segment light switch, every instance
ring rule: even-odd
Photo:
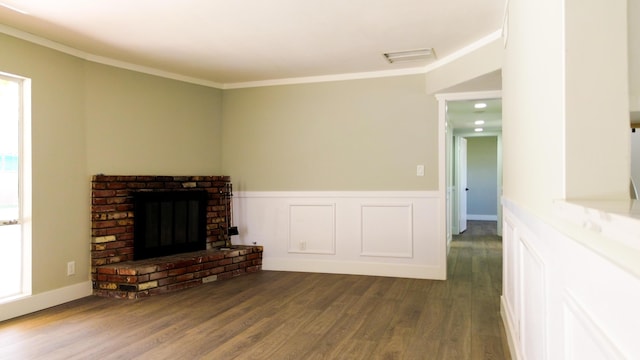
[[[424,176],[424,165],[417,165],[416,171],[416,175],[419,176]]]

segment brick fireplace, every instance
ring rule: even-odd
[[[227,176],[127,176],[95,175],[92,179],[91,207],[92,225],[91,252],[93,289],[95,295],[120,298],[138,298],[199,285],[203,283],[224,279],[260,270],[262,261],[262,246],[236,246],[228,250],[222,250],[227,236],[227,217],[229,213],[230,198],[224,194],[231,179]],[[162,191],[206,191],[208,197],[206,209],[206,250],[185,253],[134,261],[134,226],[135,222],[133,194],[139,192],[160,192]]]

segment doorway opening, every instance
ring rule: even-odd
[[[437,96],[440,106],[439,120],[444,133],[444,140],[440,147],[441,169],[440,187],[445,190],[443,215],[445,219],[447,254],[453,236],[466,231],[468,220],[483,221],[495,221],[496,234],[500,236],[502,232],[502,208],[501,204],[502,184],[502,153],[501,138],[502,120],[501,91],[489,91],[485,92],[441,94]],[[472,161],[471,175],[468,161]]]

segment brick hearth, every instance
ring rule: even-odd
[[[228,279],[235,276],[256,272],[261,270],[262,246],[241,246],[230,250],[206,250],[137,261],[129,261],[110,264],[97,267],[94,294],[99,296],[134,299],[187,288],[218,280]]]
[[[226,186],[230,181],[229,176],[120,176],[94,175],[92,181],[92,235],[91,252],[93,288],[95,295],[122,298],[137,298],[184,288],[261,270],[262,246],[244,246],[229,250],[219,250],[225,243],[226,236],[225,209],[229,209],[229,199],[222,196]],[[132,192],[137,191],[165,191],[167,190],[204,190],[208,192],[206,239],[206,250],[157,258],[133,261],[134,224],[133,201]]]

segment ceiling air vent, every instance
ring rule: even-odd
[[[418,49],[414,50],[384,53],[383,55],[389,63],[394,63],[414,61],[424,61],[435,57],[433,49]]]

